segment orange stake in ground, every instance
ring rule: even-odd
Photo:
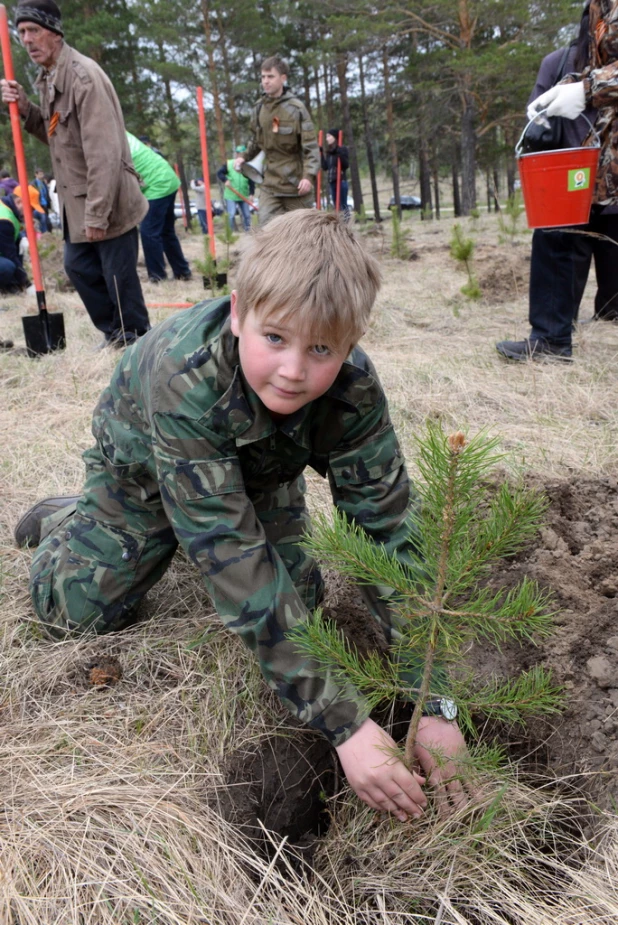
[[[206,127],[206,121],[203,100],[203,88],[198,86],[197,91],[198,114],[203,173],[205,192],[206,218],[207,222],[210,252],[213,260],[216,260],[216,250],[211,201],[211,194],[208,161],[208,153]]]

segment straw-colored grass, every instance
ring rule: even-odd
[[[0,924],[19,925],[118,925],[124,923],[275,925],[417,925],[428,922],[457,925],[593,925],[618,921],[618,829],[613,817],[591,809],[571,785],[567,796],[554,786],[514,780],[504,792],[501,780],[488,785],[478,808],[444,822],[429,814],[421,824],[405,825],[378,819],[345,789],[329,803],[333,821],[309,871],[290,865],[281,839],[273,835],[269,861],[216,811],[229,757],[274,733],[292,735],[278,701],[266,691],[250,654],[221,628],[190,565],[180,556],[143,606],[144,622],[115,636],[53,644],[42,639],[29,602],[27,584],[30,553],[13,548],[11,527],[38,496],[79,491],[82,475],[80,452],[90,444],[90,413],[118,358],[111,351],[93,352],[98,339],[75,295],[50,295],[50,307],[64,310],[68,336],[67,352],[35,361],[0,353],[0,662]],[[498,305],[468,302],[458,293],[464,279],[447,254],[451,223],[420,223],[417,216],[403,224],[421,259],[405,263],[383,258],[385,282],[366,345],[384,382],[404,449],[411,454],[413,437],[428,415],[470,432],[489,426],[513,453],[511,467],[544,476],[617,475],[616,361],[618,326],[594,324],[577,331],[578,355],[574,364],[503,364],[492,347],[495,339],[527,333],[525,291]],[[98,691],[87,683],[84,665],[99,654],[115,654],[123,665],[123,678],[115,687]],[[145,287],[147,299],[159,301],[203,297],[200,282]],[[24,298],[7,299],[0,314],[0,336],[20,340]],[[498,232],[493,216],[479,220],[478,238],[496,245]],[[325,485],[316,477],[310,479],[314,506],[326,505]],[[503,245],[527,259],[529,236],[522,235],[520,245]],[[201,254],[197,236],[185,245],[193,260]],[[591,289],[587,292],[582,317],[591,315]],[[164,309],[152,312],[155,321],[170,314]]]

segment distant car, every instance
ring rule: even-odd
[[[182,218],[183,214],[183,208],[180,202],[176,202],[174,206],[174,211],[175,219]],[[197,217],[197,208],[194,202],[190,202],[190,208],[191,216]]]
[[[422,204],[421,199],[415,196],[401,196],[400,199],[402,210],[422,209]],[[392,209],[396,207],[396,201],[394,197],[392,197],[389,202],[388,208]]]
[[[213,216],[223,215],[223,207],[221,202],[217,200],[212,200],[211,203],[212,212]],[[175,219],[182,218],[183,212],[181,202],[175,202],[174,209]],[[190,201],[190,205],[191,217],[197,217],[197,207],[194,201]]]

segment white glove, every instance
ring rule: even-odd
[[[576,119],[584,110],[586,105],[585,98],[584,83],[581,81],[576,83],[556,85],[534,100],[528,108],[527,113],[529,120],[534,119],[540,110],[547,109],[545,116],[560,116],[570,119]]]

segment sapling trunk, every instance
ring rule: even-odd
[[[433,606],[434,611],[428,643],[426,649],[422,677],[417,699],[406,737],[405,756],[405,764],[410,769],[415,761],[413,752],[424,705],[429,696],[431,680],[439,634],[439,626],[437,617],[442,607],[442,599],[446,584],[446,573],[450,546],[454,525],[454,498],[455,478],[459,455],[465,444],[465,437],[460,431],[448,438],[448,445],[451,456],[447,483],[444,514],[444,527]]]

